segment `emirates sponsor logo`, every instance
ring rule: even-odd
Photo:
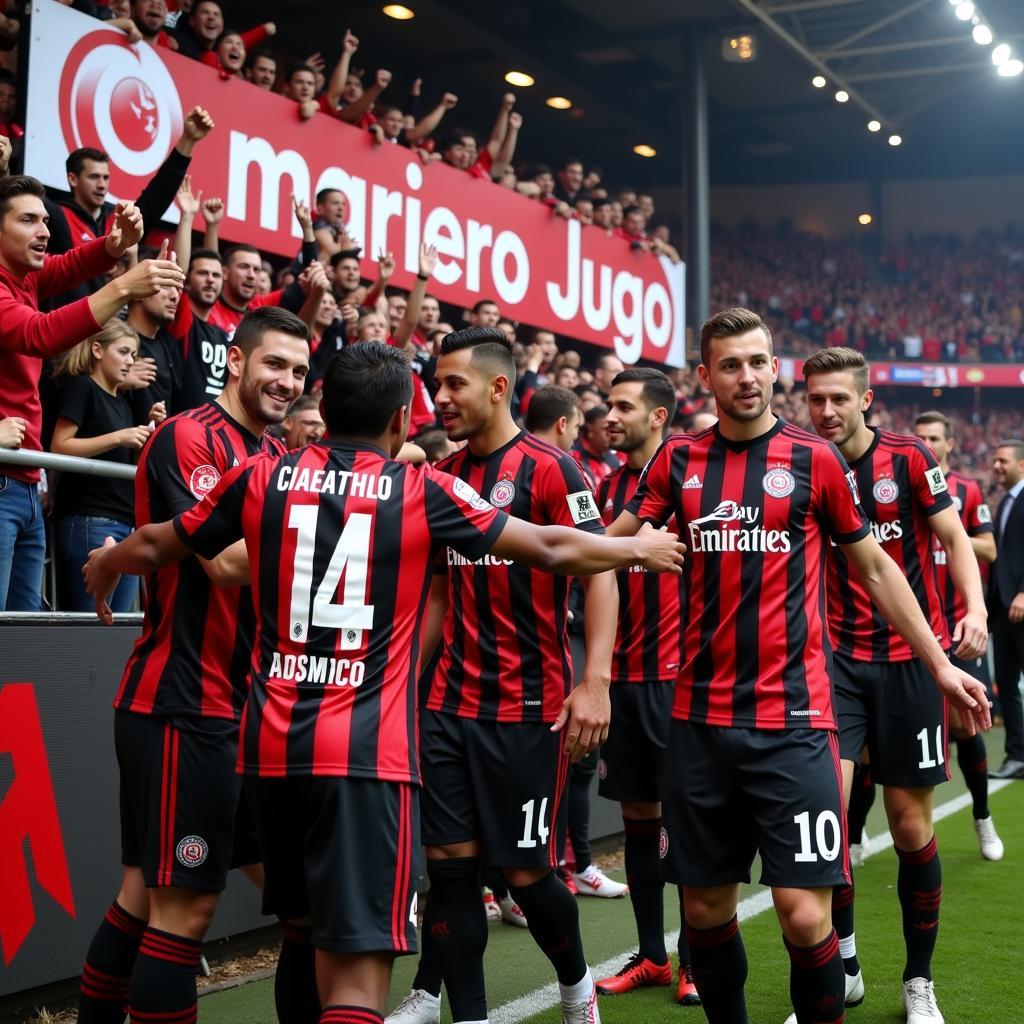
[[[902,538],[904,532],[902,524],[898,519],[891,522],[881,523],[871,522],[871,528],[876,540],[881,544]]]
[[[704,552],[719,553],[731,552],[788,553],[791,549],[791,540],[787,530],[767,530],[757,524],[762,509],[752,506],[740,506],[736,502],[727,500],[720,503],[712,513],[690,522],[689,527],[690,549],[692,553]],[[740,528],[733,527],[733,522],[742,524]]]

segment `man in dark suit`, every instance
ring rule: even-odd
[[[990,622],[994,646],[995,674],[1000,693],[1005,724],[1005,760],[999,769],[990,773],[993,778],[1024,779],[1024,711],[1019,683],[1020,675],[1024,667],[1024,440],[1013,439],[1002,442],[993,456],[993,477],[1007,490],[997,510],[995,524],[998,557],[992,567],[988,598]]]

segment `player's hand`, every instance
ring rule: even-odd
[[[435,269],[438,261],[438,254],[436,246],[423,243],[420,248],[419,265],[419,272],[429,278],[433,275]]]
[[[175,197],[175,203],[183,215],[190,219],[194,218],[201,208],[202,200],[202,191],[193,194],[191,176],[185,175]]]
[[[343,41],[342,50],[351,56],[358,49],[359,43],[359,39],[352,33],[350,29],[346,29]]]
[[[458,95],[451,93],[444,93],[442,97],[441,104],[446,110],[451,110],[458,104]]]
[[[186,116],[183,131],[183,137],[194,143],[203,140],[215,126],[213,119],[204,108],[195,105]]]
[[[550,731],[554,732],[565,731],[563,750],[574,763],[598,747],[607,738],[611,714],[609,686],[599,683],[588,683],[585,678],[569,695],[564,702],[557,718]]]
[[[392,71],[385,69],[378,69],[376,73],[375,82],[376,87],[381,91],[385,90],[389,85],[392,79]]]
[[[981,731],[988,731],[991,727],[991,707],[988,700],[984,684],[967,673],[957,668],[948,662],[935,675],[935,681],[940,690],[960,714],[962,725],[970,737]]]
[[[972,613],[968,612],[956,625],[952,638],[953,643],[957,645],[954,652],[957,657],[967,661],[975,659],[983,655],[987,648],[988,637],[987,614],[983,612]]]
[[[509,127],[517,131],[521,129],[523,124],[523,118],[521,114],[515,111],[509,114]]]
[[[154,358],[148,357],[137,357],[127,375],[120,389],[127,390],[140,390],[149,386],[155,381],[157,374],[157,364]]]
[[[293,194],[292,198],[294,215],[296,220],[303,232],[304,239],[307,232],[312,234],[313,219],[308,202],[304,199],[300,199]]]
[[[109,599],[116,587],[120,578],[119,574],[109,572],[103,569],[102,564],[104,553],[115,546],[114,538],[107,536],[102,547],[91,550],[82,571],[85,583],[85,591],[94,596],[96,612],[100,621],[109,626],[113,621],[113,614],[109,604]]]
[[[316,100],[309,100],[299,103],[299,109],[301,120],[310,120],[319,110],[319,106]]]
[[[118,202],[115,209],[113,226],[107,236],[105,243],[106,252],[112,259],[117,260],[130,248],[142,239],[144,230],[142,215],[133,202]]]
[[[381,250],[378,254],[378,269],[379,277],[381,282],[387,282],[393,275],[397,266],[397,262],[393,253]]]
[[[210,197],[203,200],[201,204],[202,215],[208,228],[217,224],[223,219],[225,212],[225,205],[223,199],[219,197]]]
[[[0,419],[0,448],[11,449],[20,448],[24,439],[26,424],[25,419],[15,416]]]
[[[147,424],[123,429],[117,432],[118,442],[119,446],[135,450],[141,449],[152,432],[154,428]]]
[[[1024,621],[1024,592],[1020,592],[1014,597],[1008,610],[1008,617],[1010,622],[1017,623]]]
[[[679,540],[678,535],[653,528],[650,523],[644,523],[635,536],[640,545],[637,563],[642,565],[650,572],[681,574],[686,548]]]
[[[117,279],[122,289],[126,300],[142,299],[153,295],[165,288],[172,287],[181,290],[184,286],[185,275],[179,266],[170,259],[150,259],[140,263]]]
[[[160,424],[167,416],[165,401],[158,401],[152,405],[147,415],[147,419],[150,424]]]

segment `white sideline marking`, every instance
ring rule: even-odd
[[[505,1003],[489,1012],[488,1019],[492,1024],[515,1024],[557,1005],[560,1000],[557,983],[551,983]],[[739,902],[737,916],[741,922],[763,913],[772,907],[771,892],[767,888]],[[970,794],[965,793],[934,808],[933,820],[937,822],[969,806],[972,802]],[[633,950],[628,949],[590,968],[595,979],[606,977],[616,972]],[[887,833],[871,838],[871,844],[865,859],[890,848],[894,844],[891,835]],[[990,780],[989,793],[993,794],[1010,785],[1012,780]],[[666,949],[675,949],[679,933],[678,929],[665,934]]]

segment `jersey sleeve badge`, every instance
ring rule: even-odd
[[[600,519],[600,515],[593,497],[590,491],[584,490],[566,495],[566,499],[573,521],[578,525]]]
[[[947,491],[947,485],[945,477],[939,467],[936,467],[926,470],[926,478],[930,492],[933,496],[941,493]]]

